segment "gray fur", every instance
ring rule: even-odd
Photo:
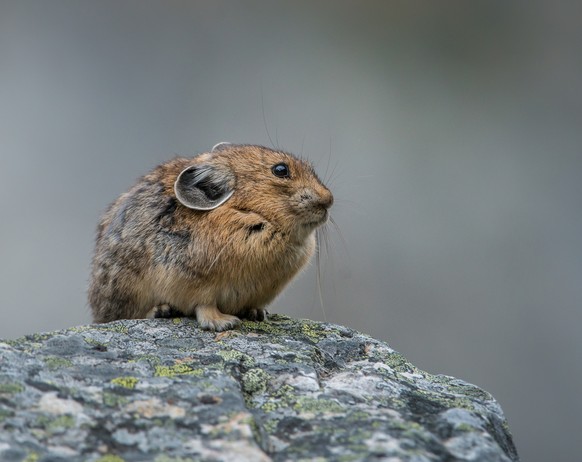
[[[143,275],[143,270],[149,266],[149,257],[147,249],[156,248],[152,245],[159,234],[160,226],[167,217],[165,204],[160,203],[155,197],[161,197],[161,184],[143,181],[111,205],[104,215],[100,224],[97,238],[95,255],[93,261],[93,278],[89,293],[89,300],[92,307],[101,307],[93,315],[98,322],[107,322],[119,318],[119,312],[124,317],[133,317],[132,313],[137,309],[132,303],[136,296],[133,286]]]

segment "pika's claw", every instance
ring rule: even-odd
[[[239,325],[242,321],[237,317],[220,312],[216,306],[201,305],[196,307],[195,311],[197,320],[201,328],[205,330],[216,331],[223,331],[232,329]]]

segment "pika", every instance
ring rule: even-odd
[[[209,152],[190,158],[176,158],[160,165],[137,181],[135,185],[111,204],[102,217],[98,226],[89,293],[89,301],[95,322],[102,323],[120,319],[167,317],[178,315],[195,316],[202,329],[217,331],[232,329],[243,319],[264,321],[266,307],[308,262],[316,247],[315,229],[327,221],[334,196],[318,177],[309,163],[289,153],[260,146],[219,143]]]

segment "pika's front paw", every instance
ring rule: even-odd
[[[197,320],[201,328],[205,330],[218,331],[223,331],[232,329],[239,325],[241,321],[238,317],[222,313],[214,306],[202,305],[204,306],[197,306],[195,310]]]
[[[267,311],[262,308],[251,308],[246,311],[240,315],[242,319],[246,319],[252,321],[258,321],[260,322],[265,320],[265,317],[267,313]]]
[[[168,304],[162,304],[154,307],[150,310],[146,316],[146,318],[150,319],[159,318],[168,318],[181,317],[185,314]]]

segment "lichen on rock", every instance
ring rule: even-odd
[[[193,320],[125,320],[102,325],[83,326],[46,334],[36,334],[12,341],[0,342],[0,461],[85,461],[94,462],[234,460],[240,461],[343,460],[477,461],[486,460],[506,461],[519,460],[500,405],[487,392],[460,380],[419,370],[385,343],[341,326],[272,315],[267,322],[245,322],[233,332],[216,334],[200,330]]]

